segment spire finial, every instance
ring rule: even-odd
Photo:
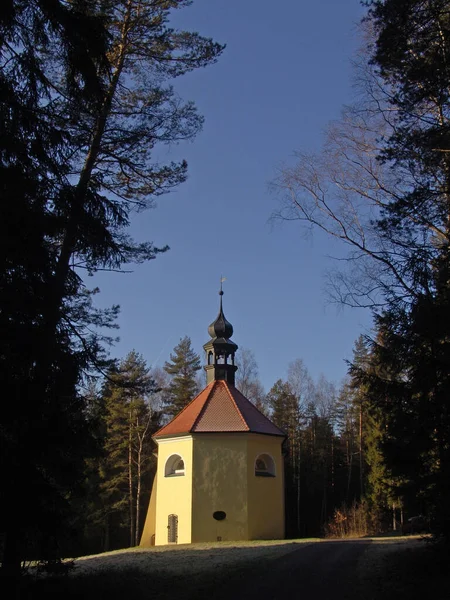
[[[231,338],[233,332],[233,328],[231,324],[226,319],[223,312],[222,298],[224,293],[223,290],[223,282],[227,279],[221,275],[220,282],[220,288],[219,293],[220,299],[219,312],[215,321],[209,326],[208,331],[210,335],[213,339],[220,338],[227,339]]]

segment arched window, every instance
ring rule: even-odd
[[[169,457],[166,462],[165,467],[165,477],[174,476],[185,476],[185,467],[184,462],[181,456],[177,454],[174,454]]]
[[[275,464],[273,458],[268,454],[261,454],[256,458],[255,463],[255,476],[268,477],[275,477]]]

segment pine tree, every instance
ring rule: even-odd
[[[166,405],[165,412],[168,416],[173,417],[189,403],[199,391],[196,374],[201,369],[200,356],[192,349],[190,337],[185,336],[174,349],[173,353],[170,356],[170,362],[166,361],[164,367],[165,372],[170,375],[171,379],[164,396],[164,401]]]
[[[288,536],[298,536],[300,528],[300,505],[301,487],[300,480],[301,458],[302,454],[300,436],[300,420],[301,416],[298,401],[289,383],[279,379],[274,384],[267,395],[267,402],[270,412],[270,418],[287,436],[283,444],[283,449],[285,460],[286,504],[286,531]]]
[[[268,394],[267,399],[271,412],[271,419],[281,430],[285,431],[288,436],[288,443],[292,444],[296,437],[299,420],[299,408],[297,399],[289,383],[279,379],[274,384]]]
[[[153,157],[155,146],[193,138],[201,128],[203,122],[192,102],[183,103],[168,82],[174,78],[214,62],[223,50],[222,46],[196,33],[175,30],[167,26],[171,11],[190,5],[188,0],[115,0],[99,4],[109,35],[108,72],[101,77],[103,96],[96,106],[67,102],[62,95],[53,103],[57,121],[69,132],[72,143],[66,147],[66,157],[74,184],[62,190],[55,208],[63,228],[52,286],[53,296],[49,301],[47,313],[48,327],[52,331],[57,321],[57,313],[64,296],[64,285],[70,273],[72,262],[91,273],[99,268],[116,270],[126,263],[150,260],[168,247],[157,249],[151,242],[135,243],[126,233],[131,212],[153,206],[154,198],[186,180],[187,165],[185,161],[163,165]],[[56,71],[54,85],[58,91],[62,75]]]
[[[365,22],[371,35],[362,83],[366,94],[357,105],[344,111],[343,120],[330,127],[326,145],[319,156],[300,152],[296,167],[281,170],[277,184],[282,193],[281,216],[306,222],[345,242],[351,250],[347,256],[347,273],[336,273],[331,282],[333,296],[346,304],[371,307],[374,311],[376,336],[370,349],[376,365],[362,382],[379,411],[375,418],[380,418],[387,431],[381,431],[376,444],[398,492],[413,506],[418,498],[439,530],[450,537],[450,518],[446,508],[450,503],[450,418],[447,398],[450,394],[450,352],[448,318],[450,306],[450,86],[450,13],[447,0],[371,0]]]
[[[314,385],[302,360],[296,360],[289,368],[289,381],[278,380],[267,394],[267,402],[270,409],[270,418],[288,435],[284,445],[286,492],[286,523],[287,535],[318,535],[331,512],[334,508],[336,475],[335,470],[338,460],[337,444],[333,430],[333,415],[330,409],[334,401],[334,388],[323,377],[318,385]]]
[[[367,474],[365,480],[365,498],[368,503],[371,521],[375,530],[380,531],[386,530],[391,508],[396,502],[398,506],[404,506],[404,499],[402,491],[398,487],[391,471],[387,465],[386,455],[384,449],[387,438],[386,421],[381,408],[377,407],[375,402],[367,407],[364,431],[365,437],[365,454],[367,466]]]
[[[343,385],[339,393],[336,405],[336,422],[337,430],[339,434],[344,457],[345,471],[345,501],[348,505],[355,499],[360,497],[356,489],[359,487],[358,461],[360,429],[359,424],[359,411],[354,402],[353,390],[350,381],[346,381]]]
[[[431,520],[435,530],[448,536],[450,531],[447,507],[449,498],[448,481],[450,470],[449,458],[450,424],[447,401],[450,385],[447,367],[448,361],[446,344],[440,341],[442,334],[446,335],[444,322],[436,323],[436,304],[426,302],[429,306],[414,306],[411,311],[393,310],[386,311],[377,319],[378,337],[371,345],[375,369],[362,376],[362,381],[367,387],[373,414],[378,415],[382,428],[378,436],[377,448],[381,456],[377,461],[381,468],[381,483],[387,490],[392,501],[400,497],[405,509],[412,516],[418,513],[424,514]]]
[[[325,401],[317,402],[317,396],[322,396],[320,389],[316,389],[312,400],[307,403],[304,412],[304,425],[301,436],[303,452],[304,487],[305,493],[303,519],[308,519],[309,534],[318,535],[331,515],[336,503],[340,502],[341,498],[336,489],[337,474],[336,469],[339,462],[338,445],[333,427],[335,418],[334,411],[334,400],[331,404],[332,397]]]
[[[384,450],[384,445],[387,438],[387,424],[385,412],[379,404],[377,396],[373,394],[373,388],[368,384],[369,379],[380,376],[382,372],[382,367],[376,363],[376,358],[370,351],[369,341],[361,335],[356,341],[353,353],[353,359],[349,369],[350,380],[349,391],[357,432],[357,452],[359,459],[359,474],[360,488],[358,497],[359,501],[365,500],[369,519],[374,530],[379,531],[386,529],[391,508],[395,502],[400,505],[398,496],[400,492],[395,490],[395,481],[393,475],[388,466]],[[388,378],[387,370],[383,369],[383,378]]]
[[[143,499],[142,494],[143,482],[148,480],[147,476],[152,466],[151,435],[157,428],[159,415],[151,410],[148,397],[157,390],[143,358],[133,351],[113,370],[109,371],[103,395],[105,406],[105,420],[104,459],[101,466],[101,493],[106,542],[105,547],[118,539],[116,531],[110,531],[116,527],[125,527],[128,531],[128,542],[130,546],[138,545],[141,532]]]
[[[10,486],[0,489],[0,531],[7,532],[2,568],[19,572],[21,556],[46,557],[59,553],[57,540],[67,538],[63,523],[82,476],[83,455],[88,453],[90,427],[78,389],[84,374],[92,367],[105,366],[101,328],[113,325],[118,307],[101,312],[92,306],[93,292],[86,291],[78,269],[119,269],[123,263],[153,259],[158,251],[150,242],[136,243],[125,234],[131,211],[151,206],[155,197],[186,179],[186,163],[159,165],[153,159],[154,146],[194,137],[203,124],[192,103],[183,103],[172,91],[170,79],[215,61],[223,47],[195,33],[177,31],[167,26],[171,11],[189,5],[188,1],[119,0],[111,2],[9,0],[0,12],[0,172],[2,183],[2,202],[0,208],[0,364],[4,395],[12,399],[0,418],[0,467]],[[45,501],[32,512],[27,508],[27,490],[34,486],[45,491],[48,506],[55,504],[54,518],[48,514]],[[56,428],[65,432],[56,439]]]
[[[408,272],[416,291],[408,305],[400,297],[392,298],[387,307],[376,319],[378,338],[373,345],[373,354],[381,370],[371,381],[372,389],[387,420],[388,435],[383,444],[386,460],[401,490],[412,505],[419,499],[438,531],[450,536],[450,519],[447,508],[450,501],[450,413],[447,400],[450,392],[449,364],[450,354],[448,315],[450,307],[450,146],[448,138],[450,98],[449,80],[450,16],[447,3],[443,0],[400,2],[387,0],[372,3],[370,15],[376,35],[372,61],[379,71],[380,79],[390,92],[395,129],[386,140],[382,158],[399,171],[413,173],[410,186],[387,206],[378,225],[387,235],[402,241],[409,261]]]
[[[359,495],[360,500],[364,497],[365,463],[365,455],[364,450],[365,446],[364,433],[366,429],[365,413],[367,412],[367,394],[364,386],[355,382],[351,382],[352,394],[352,401],[354,409],[357,411],[358,433],[359,480],[360,484]],[[355,369],[367,370],[369,367],[369,354],[366,342],[362,335],[356,340],[353,355],[352,367]]]
[[[53,211],[56,190],[65,185],[69,166],[60,160],[68,133],[59,127],[52,112],[50,70],[56,67],[64,76],[63,93],[74,102],[95,105],[103,92],[99,75],[106,70],[107,35],[102,19],[93,11],[87,13],[80,2],[43,1],[23,2],[9,0],[0,12],[0,174],[2,182],[2,201],[0,205],[0,374],[4,396],[12,400],[3,407],[0,419],[0,467],[8,486],[0,486],[0,530],[5,533],[2,571],[20,573],[20,560],[29,557],[49,560],[61,556],[62,547],[73,534],[71,508],[80,491],[84,474],[84,456],[92,451],[92,441],[82,399],[78,392],[82,368],[86,366],[86,353],[96,354],[96,350],[86,338],[86,352],[74,343],[70,331],[62,326],[47,336],[44,317],[56,263],[60,224]],[[51,65],[41,57],[51,46],[56,48]],[[39,491],[30,512],[28,498],[30,489]],[[73,279],[66,282],[65,292],[69,297],[73,292]],[[76,310],[80,317],[81,297]],[[68,315],[68,310],[61,317],[61,324]]]

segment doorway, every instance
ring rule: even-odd
[[[174,514],[170,514],[168,517],[168,543],[177,543],[178,537],[178,515]]]

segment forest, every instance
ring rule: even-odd
[[[163,369],[156,369],[134,350],[120,360],[111,360],[108,350],[117,326],[118,305],[101,310],[95,302],[99,289],[86,287],[85,274],[124,270],[130,265],[156,260],[169,249],[133,239],[128,230],[133,214],[152,208],[157,198],[186,182],[186,160],[162,162],[158,149],[181,140],[194,140],[204,122],[193,102],[181,100],[172,87],[173,79],[219,61],[225,46],[197,33],[170,28],[170,15],[192,3],[188,0],[4,0],[0,14],[0,365],[3,399],[0,421],[0,540],[2,575],[18,574],[25,560],[49,560],[138,544],[155,467],[151,435],[194,396],[203,384],[200,359],[184,331]],[[426,529],[447,540],[450,534],[450,319],[450,2],[445,0],[368,0],[361,28],[365,49],[358,57],[359,96],[328,129],[323,149],[316,153],[298,152],[294,166],[282,167],[271,184],[278,201],[272,218],[290,222],[289,227],[315,229],[339,241],[347,254],[330,276],[329,294],[348,307],[364,307],[373,314],[373,334],[356,339],[347,379],[339,388],[324,377],[313,381],[301,356],[286,367],[287,376],[265,391],[259,381],[252,349],[241,349],[236,386],[287,433],[285,445],[287,536],[292,537],[323,535],[359,535],[395,529],[407,531],[409,519],[420,515]]]
[[[286,499],[286,534],[288,538],[328,536],[337,537],[370,535],[394,530],[403,533],[428,531],[431,525],[426,516],[429,509],[427,502],[406,486],[401,489],[396,485],[395,475],[381,451],[384,425],[379,412],[371,402],[368,387],[351,374],[353,369],[371,370],[373,362],[367,343],[362,336],[355,343],[354,356],[349,375],[339,388],[322,375],[315,382],[301,358],[287,365],[287,377],[276,381],[266,394],[258,376],[258,368],[253,352],[245,347],[240,349],[235,386],[287,434],[283,449],[285,464]],[[77,524],[78,540],[86,554],[139,545],[156,467],[155,444],[151,442],[151,435],[172,418],[205,387],[201,357],[193,350],[190,338],[185,335],[174,349],[163,368],[150,369],[143,358],[134,351],[111,367],[101,384],[91,385],[84,395],[88,398],[90,419],[97,424],[96,435],[100,448],[98,457],[89,461],[86,473],[88,497],[82,520]],[[415,529],[408,520],[423,515]]]

